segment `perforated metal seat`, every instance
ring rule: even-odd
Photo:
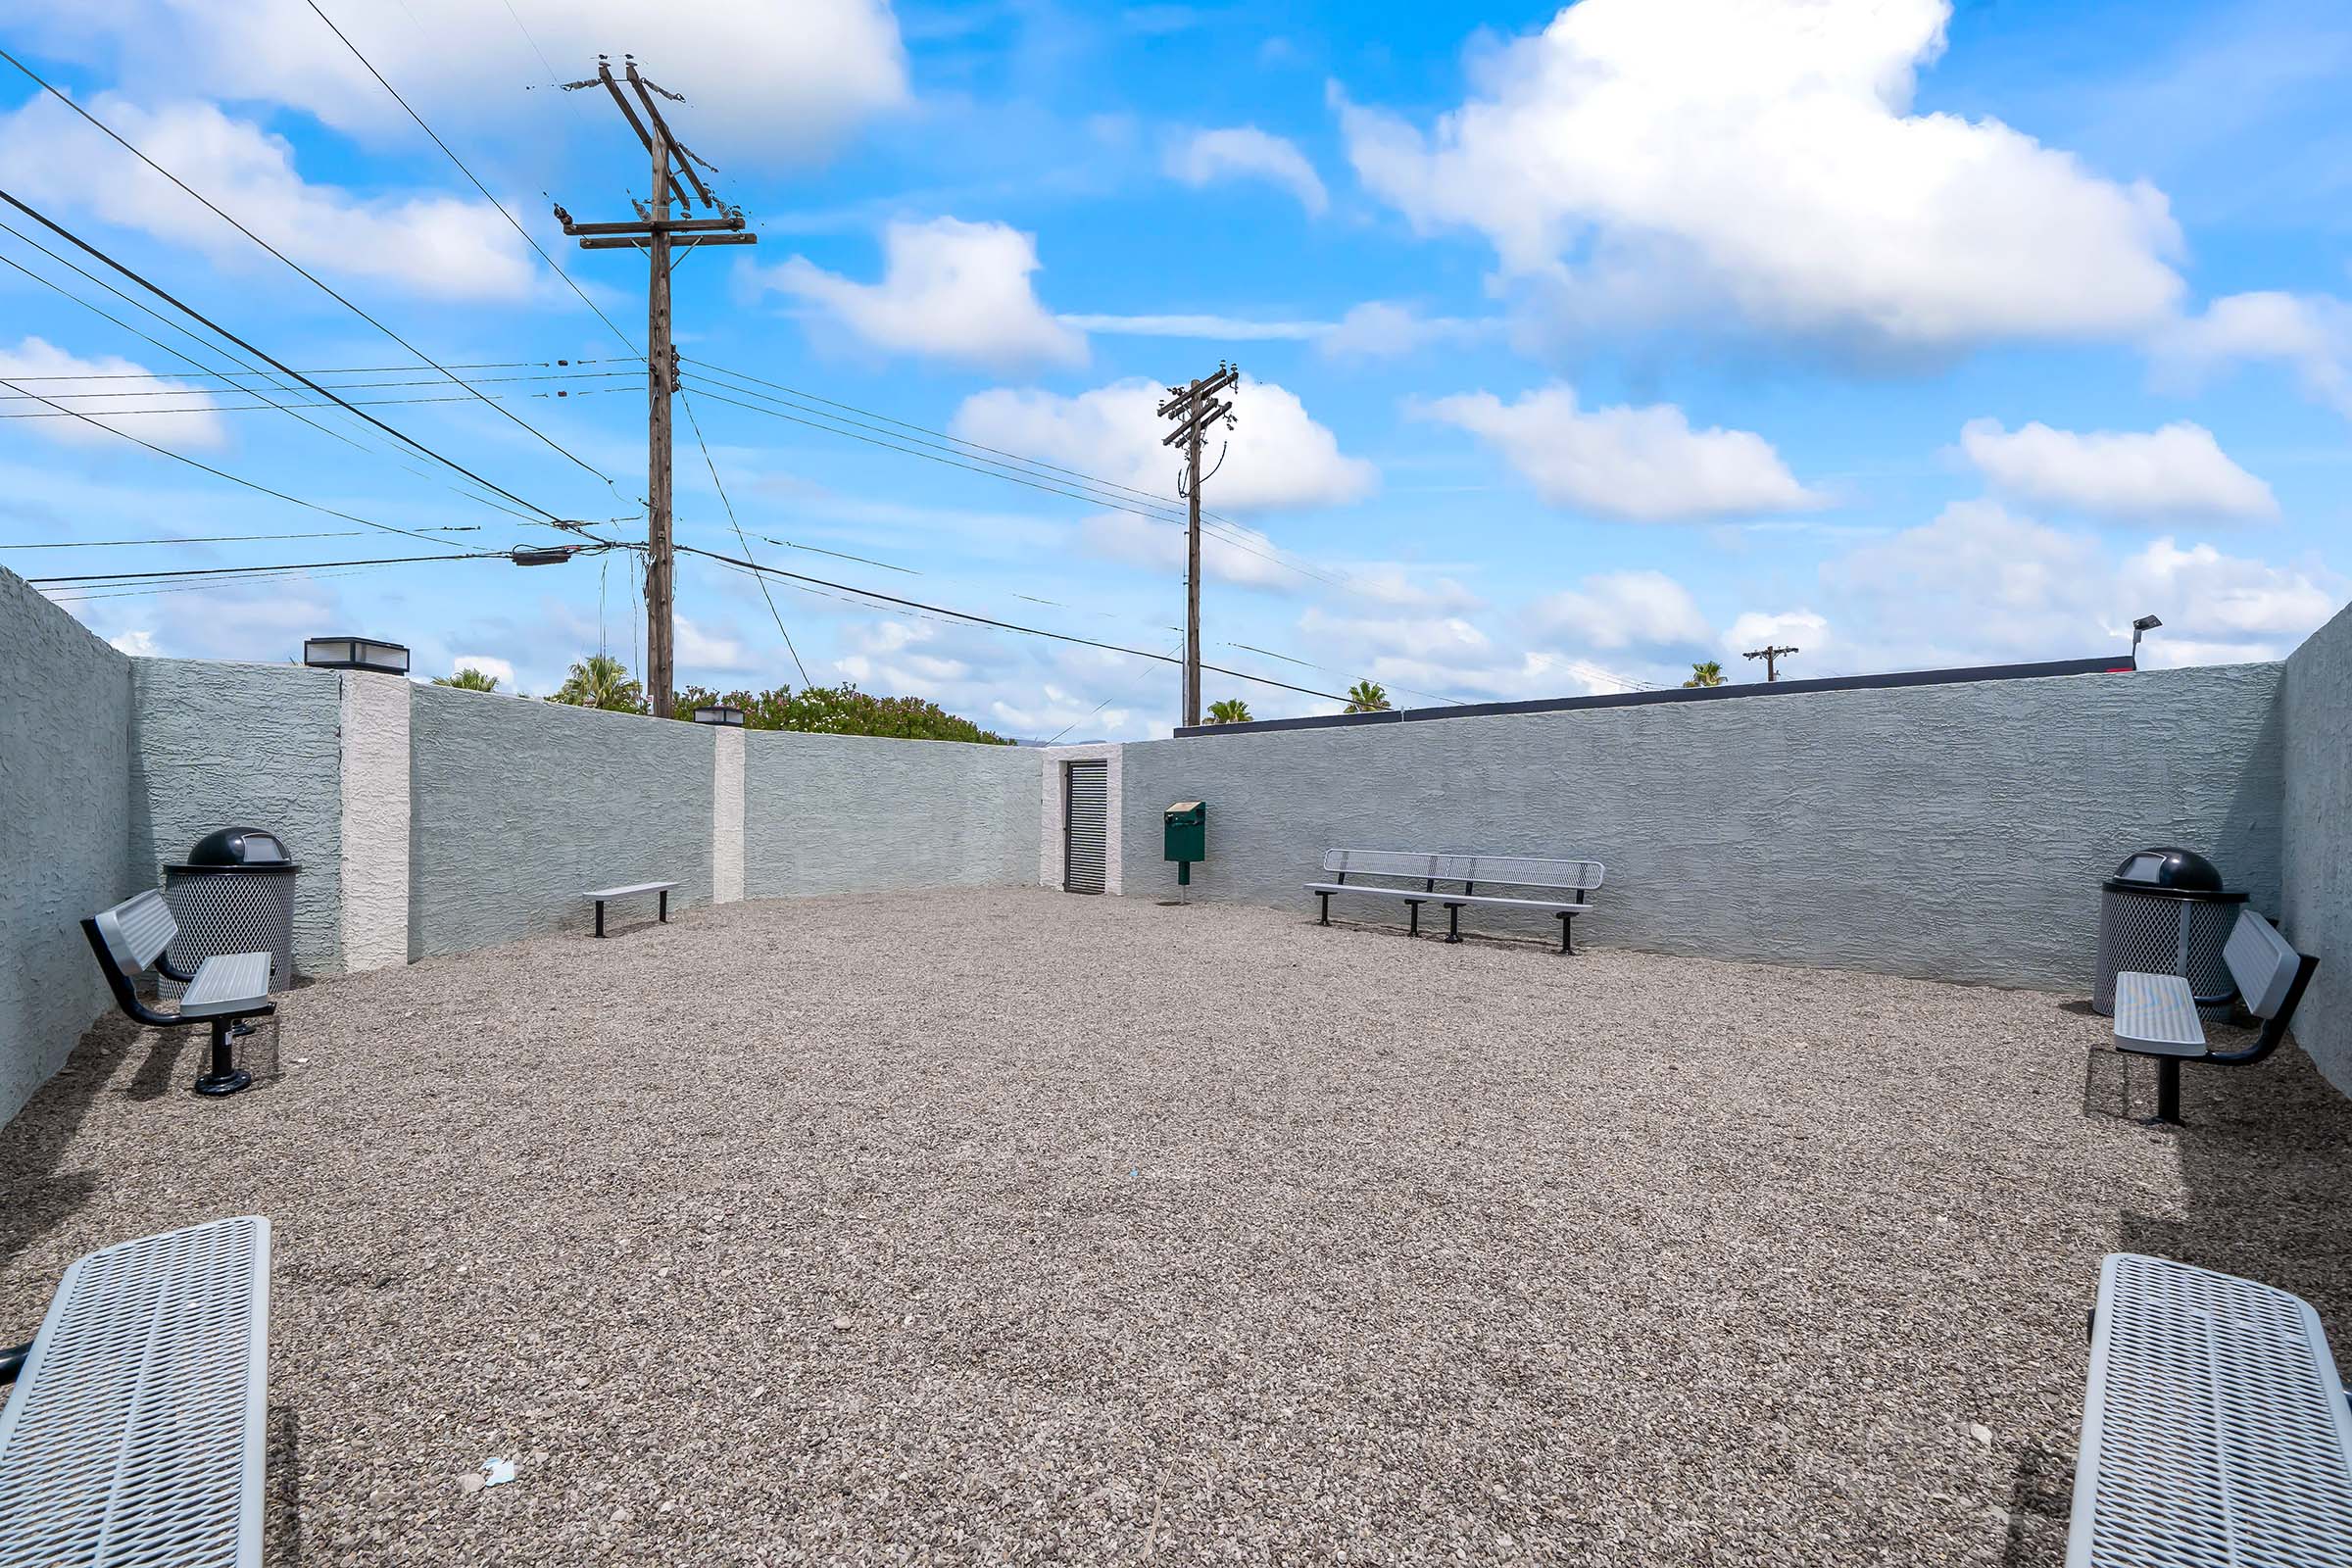
[[[192,975],[175,967],[167,953],[179,928],[162,895],[150,889],[80,922],[122,1011],[140,1023],[163,1029],[206,1022],[211,1029],[211,1069],[195,1081],[196,1092],[216,1096],[237,1093],[250,1086],[250,1075],[233,1065],[228,1040],[235,1020],[270,1014],[271,956],[266,952],[209,956]],[[160,1013],[142,1003],[135,988],[137,978],[150,969],[188,988],[176,1013]]]
[[[254,1567],[261,1562],[266,1419],[270,1226],[262,1216],[240,1216],[123,1244],[86,1255],[68,1269],[0,1419],[0,1568],[46,1568],[63,1564]]]
[[[1331,849],[1323,857],[1322,869],[1337,876],[1337,881],[1304,884],[1320,901],[1319,923],[1328,924],[1331,897],[1352,895],[1402,902],[1411,906],[1409,931],[1417,935],[1420,905],[1436,902],[1448,909],[1448,942],[1459,942],[1459,910],[1466,906],[1520,908],[1558,916],[1562,925],[1561,953],[1572,953],[1572,917],[1591,910],[1590,893],[1603,884],[1606,867],[1592,860],[1467,854]],[[1476,893],[1480,884],[1564,891],[1566,898],[1524,898]],[[1349,875],[1368,875],[1421,882],[1418,888],[1348,882]],[[1440,882],[1460,883],[1459,890],[1439,890]]]
[[[2181,976],[2126,972],[2116,976],[2114,1033],[2119,1046],[2145,1054],[2191,1057],[2204,1055],[2207,1047],[2204,1030],[2189,982]]]
[[[2118,1050],[2159,1057],[2159,1104],[2155,1122],[2178,1122],[2180,1113],[2180,1065],[2184,1059],[2229,1066],[2256,1062],[2278,1048],[2316,967],[2317,957],[2299,954],[2275,927],[2251,908],[2240,912],[2224,947],[2225,962],[2246,1007],[2265,1024],[2254,1046],[2226,1054],[2211,1052],[2188,980],[2176,976],[2124,971],[2116,976],[2114,1037]]]
[[[2260,1283],[2141,1254],[2120,1253],[2107,1257],[2101,1270],[2067,1562],[2071,1568],[2335,1568],[2352,1561],[2352,1416],[2317,1313],[2301,1298]]]

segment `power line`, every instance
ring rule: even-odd
[[[362,418],[425,455],[520,506],[537,513],[560,527],[564,521],[560,516],[484,478],[472,470],[338,397],[330,388],[293,369],[241,337],[229,331],[95,246],[65,228],[5,190],[0,190],[0,198],[56,234],[166,301],[226,340],[235,344],[323,396],[350,409]],[[14,60],[0,49],[0,59]],[[461,386],[466,385],[452,374],[451,379]],[[496,405],[484,396],[483,401],[496,409]],[[499,411],[513,417],[505,409]],[[402,340],[403,348],[411,347]]]
[[[2,220],[0,229],[177,333],[206,352],[235,361],[234,354],[220,349],[123,291]],[[200,361],[130,324],[52,279],[39,274],[10,257],[0,256],[0,262],[130,334],[192,367],[202,375],[226,375],[203,365]],[[247,387],[248,393],[287,412],[295,420],[358,451],[368,451],[361,442],[270,398],[268,390]],[[466,499],[532,521],[529,513],[517,512],[477,493],[436,480]],[[382,447],[404,470],[428,478],[424,470],[414,466],[393,448]],[[283,392],[292,390],[267,371],[249,369],[239,372],[257,377]]]
[[[234,385],[226,387],[156,387],[82,393],[58,391],[56,397],[80,401],[103,399],[150,397],[220,397],[246,393],[247,389]],[[620,378],[642,375],[643,371],[592,371],[479,377],[474,384],[479,385],[557,380],[589,380]],[[393,389],[447,385],[444,381],[428,378],[418,379],[335,382],[336,391]],[[25,381],[72,381],[82,378],[68,376],[19,377]]]
[[[181,463],[218,477],[286,502],[374,529],[436,543],[442,542],[425,533],[380,522],[297,497],[216,467],[106,424],[96,417],[75,410],[61,411],[156,454]],[[1,377],[0,384],[23,393],[23,388]],[[51,401],[37,392],[27,395],[45,402]]]
[[[785,548],[823,555],[910,575],[923,575],[920,570],[850,554],[762,535],[764,541]]]
[[[48,542],[18,544],[0,544],[0,550],[39,550],[153,546],[356,537],[365,536],[361,531],[344,530],[324,532],[269,534],[240,536],[188,536],[158,538]],[[476,525],[443,527],[436,532],[479,531]]]
[[[105,419],[136,416],[186,416],[267,411],[289,412],[300,409],[324,409],[338,406],[356,408],[471,403],[474,398],[454,393],[430,396],[362,399],[339,405],[322,402],[192,405],[88,411],[70,410],[56,404],[57,412],[0,413],[0,419],[52,418],[66,416]],[[641,383],[624,386],[590,388],[565,395],[579,398],[611,392],[643,390]],[[535,523],[541,520],[509,508],[497,509]],[[539,392],[526,395],[543,399],[550,394]],[[470,499],[482,499],[459,490]],[[516,394],[495,394],[501,397]]]
[[[258,574],[282,571],[391,565],[416,563],[489,559],[510,559],[505,551],[476,551],[424,557],[379,558],[352,561],[184,568],[131,572],[112,572],[53,575],[24,579],[35,587],[50,584],[80,584]]]
[[[230,371],[160,372],[141,370],[125,372],[99,372],[15,377],[24,381],[88,381],[122,379],[159,379],[203,376],[229,379],[247,375],[270,379],[268,372],[257,370]],[[553,368],[559,367],[624,363],[617,359],[570,361],[494,362],[450,362],[450,368]],[[416,370],[421,367],[410,365],[311,368],[301,373],[314,376],[327,375],[385,373]],[[641,363],[634,357],[625,363]]]
[[[736,516],[700,427],[691,397],[681,389],[681,396],[692,428],[727,515],[747,559],[752,555],[742,527]],[[804,688],[811,683],[770,594],[763,575],[758,580],[763,598],[800,675]]]
[[[1180,659],[1065,633],[1032,627],[793,572],[687,545],[677,545],[678,550],[762,573],[859,595],[865,598],[942,615],[957,620],[1168,663],[1182,663]],[[1346,702],[1344,697],[1243,671],[1203,663],[1200,667],[1225,675],[1326,700]]]
[[[362,65],[501,215],[523,240],[631,352],[638,352],[635,344],[626,335],[534,239],[471,171],[324,12],[315,0],[305,1]],[[524,34],[536,53],[537,47],[525,29]],[[518,16],[514,18],[519,29],[521,25]],[[544,55],[540,56],[543,66],[548,65]],[[551,78],[555,75],[549,65]]]
[[[446,374],[453,383],[462,387],[467,385],[465,381],[445,369],[392,329],[358,306],[250,229],[240,221],[150,158],[145,153],[96,118],[74,100],[57,88],[4,49],[0,49],[0,58],[5,60],[87,122],[99,130],[185,193],[190,196],[337,302],[391,339],[419,361]],[[612,479],[509,411],[484,398],[485,404],[583,469],[595,475],[610,487],[613,484]],[[40,217],[10,197],[11,205],[17,205],[29,216]],[[175,301],[172,303],[191,315],[197,314]],[[162,291],[140,279],[142,285],[151,288],[160,295]],[[236,341],[256,354],[260,352],[232,337],[231,341]],[[287,368],[271,359],[271,364],[284,371]],[[206,321],[216,331],[221,331],[216,324]],[[518,498],[510,496],[520,504],[529,506]],[[111,258],[102,258],[119,268],[121,264],[113,264]],[[556,514],[548,513],[548,516],[553,519]],[[223,336],[231,336],[222,331]]]

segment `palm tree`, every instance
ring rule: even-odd
[[[645,710],[642,686],[617,660],[600,653],[573,663],[563,686],[549,701],[614,711],[641,712]]]
[[[1212,703],[1208,710],[1208,723],[1214,724],[1251,723],[1251,715],[1245,701],[1238,699],[1229,699]]]
[[[439,686],[481,692],[496,692],[499,680],[472,666],[465,666],[449,677],[435,677],[432,683]]]
[[[1726,683],[1726,678],[1719,661],[1693,662],[1691,677],[1681,684],[1686,688],[1695,688],[1719,686]]]
[[[1392,707],[1383,686],[1368,679],[1361,679],[1350,688],[1345,712],[1357,713],[1387,710]]]

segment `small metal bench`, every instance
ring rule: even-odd
[[[2264,1284],[2151,1256],[2120,1252],[2106,1257],[2100,1275],[2070,1533],[2069,1568],[2243,1568],[2352,1563],[2352,1415],[2318,1315],[2302,1298]]]
[[[2297,953],[2265,918],[2249,908],[2241,910],[2225,945],[2224,958],[2247,1009],[2265,1022],[2254,1045],[2233,1053],[2215,1054],[2208,1050],[2202,1019],[2188,981],[2181,976],[2125,972],[2116,975],[2114,1038],[2118,1051],[2159,1058],[2159,1106],[2154,1122],[2171,1124],[2180,1121],[2180,1067],[2183,1059],[2237,1066],[2261,1060],[2280,1045],[2319,960]]]
[[[0,1565],[159,1564],[257,1568],[262,1560],[266,1426],[270,1225],[262,1216],[240,1216],[119,1245],[84,1256],[68,1268],[34,1341],[0,1357],[0,1376],[16,1379],[0,1420]]]
[[[675,881],[659,881],[618,886],[586,892],[582,896],[595,902],[595,937],[605,938],[605,908],[607,901],[648,893],[660,894],[658,919],[665,924],[668,892],[676,887]]]
[[[1592,910],[1591,893],[1602,885],[1606,868],[1598,861],[1541,858],[1332,849],[1323,857],[1322,869],[1338,880],[1305,884],[1320,900],[1319,923],[1328,925],[1331,897],[1350,893],[1408,905],[1408,934],[1418,935],[1419,906],[1436,902],[1448,912],[1447,942],[1460,943],[1459,912],[1466,906],[1528,909],[1556,915],[1561,923],[1561,953],[1573,955],[1572,922],[1575,915]],[[1477,893],[1480,885],[1559,890],[1573,894],[1570,898],[1532,899]],[[1419,887],[1396,887],[1381,883],[1348,882],[1350,874],[1421,883]],[[1459,890],[1440,891],[1439,883],[1459,883]]]
[[[80,923],[122,1011],[144,1025],[166,1028],[207,1023],[211,1032],[210,1070],[195,1080],[194,1092],[211,1096],[232,1095],[250,1086],[250,1074],[233,1066],[228,1038],[242,1020],[275,1012],[269,999],[272,956],[266,952],[207,957],[192,975],[177,970],[166,954],[179,929],[162,894],[149,889]],[[136,978],[151,968],[187,988],[174,1014],[160,1012],[144,1004],[135,991]]]

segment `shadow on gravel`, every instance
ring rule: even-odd
[[[266,1475],[267,1493],[264,1511],[265,1561],[274,1568],[295,1568],[302,1558],[301,1486],[301,1420],[299,1411],[290,1405],[270,1404],[268,1413]]]
[[[2024,1449],[2013,1484],[2002,1568],[2055,1568],[2064,1561],[2072,1504],[2073,1465],[2070,1455],[2037,1439]]]
[[[0,1132],[0,1185],[10,1196],[0,1210],[0,1269],[89,1202],[103,1183],[101,1174],[83,1171],[60,1174],[59,1167],[92,1103],[102,1095],[123,1061],[143,1048],[152,1052],[137,1071],[141,1078],[153,1070],[155,1056],[165,1057],[162,1071],[169,1072],[174,1054],[169,1043],[117,1013],[109,1013],[84,1034],[66,1063]]]

